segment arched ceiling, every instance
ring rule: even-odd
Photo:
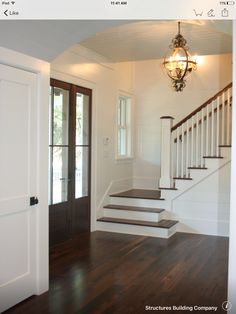
[[[177,32],[177,25],[176,21],[136,21],[114,20],[12,20],[8,21],[2,20],[0,23],[0,46],[15,50],[50,62],[56,58],[61,53],[77,43],[81,44],[114,61],[125,61],[158,58],[163,56],[168,49],[170,41]],[[181,32],[188,41],[192,53],[203,54],[216,54],[232,52],[232,26],[230,21],[190,21],[183,21],[181,25]]]
[[[0,46],[18,51],[19,52],[50,62],[56,58],[60,54],[75,44],[107,28],[127,23],[127,21],[115,20],[36,20],[0,20]]]
[[[99,33],[94,36],[83,41],[80,44],[106,57],[115,62],[138,60],[156,59],[161,58],[166,54],[173,38],[178,32],[178,28],[177,21],[140,21],[111,28]],[[229,21],[186,21],[181,22],[181,33],[187,41],[190,51],[192,55],[208,55],[230,53],[232,52],[232,23]]]

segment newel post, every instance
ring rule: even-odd
[[[171,188],[171,130],[174,118],[169,116],[163,116],[159,119],[161,119],[161,129],[162,127],[161,134],[161,175],[159,185],[159,187],[164,188]]]

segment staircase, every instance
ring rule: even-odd
[[[177,220],[175,214],[172,209],[174,200],[193,188],[218,171],[229,164],[231,159],[231,126],[232,90],[232,84],[230,84],[223,89],[194,111],[174,126],[172,126],[173,118],[168,116],[162,117],[162,139],[161,162],[161,176],[158,190],[131,189],[126,191],[109,195],[109,204],[104,204],[102,214],[97,220],[97,230],[134,234],[157,237],[168,238],[174,234],[178,229],[182,222]]]

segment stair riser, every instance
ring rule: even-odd
[[[203,170],[196,170],[198,169],[191,170],[191,178],[194,180],[177,180],[175,181],[175,185],[178,190],[176,191],[171,191],[165,190],[161,191],[161,196],[166,199],[171,199],[175,198],[184,191],[187,190],[198,183],[205,178],[210,175],[215,171],[229,162],[229,160],[223,159],[221,161],[212,159],[213,160],[209,159],[207,162],[207,168],[209,169]]]
[[[171,193],[171,197],[172,196],[174,197],[180,193],[180,191],[182,191],[187,189],[192,186],[191,185],[195,183],[195,181],[191,180],[176,180],[175,183],[176,188],[178,189],[175,194],[173,193]],[[169,198],[170,196],[170,195],[167,190],[166,192],[165,190],[165,194],[163,194],[164,197],[164,195]]]
[[[216,159],[206,158],[205,163],[207,168],[211,171],[217,170],[218,169],[226,163],[229,159],[230,158]]]
[[[116,197],[110,197],[110,203],[118,205],[135,206],[141,207],[160,208],[167,209],[168,207],[168,205],[166,201],[160,200],[142,199],[134,198]]]
[[[179,190],[185,190],[192,186],[196,184],[196,182],[200,181],[209,175],[213,172],[217,170],[228,162],[230,161],[231,155],[231,148],[221,148],[221,154],[224,158],[223,159],[205,158],[205,167],[208,168],[204,170],[194,169],[190,169],[190,177],[194,180],[175,180],[175,187]],[[177,193],[173,193],[173,191],[164,190],[160,193],[162,197],[168,199],[169,197],[172,198],[172,196],[177,195],[179,194],[178,190]]]
[[[224,158],[231,159],[231,148],[229,147],[221,147],[220,150],[220,155],[224,157]]]
[[[104,208],[104,216],[107,217],[118,218],[129,219],[138,220],[149,221],[153,221],[157,222],[161,220],[163,216],[163,212],[158,214],[159,213],[143,212],[134,211],[122,210],[112,209]]]
[[[177,229],[176,225],[170,228],[171,229],[158,228],[142,226],[124,224],[120,224],[104,222],[98,222],[97,220],[96,225],[96,230],[101,231],[113,232],[120,233],[137,235],[150,236],[152,237],[167,238],[171,237],[176,231]]]
[[[179,190],[161,190],[161,197],[165,199],[165,200],[168,199],[172,199],[177,195],[178,191]]]

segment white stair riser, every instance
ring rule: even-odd
[[[170,199],[171,199],[175,198],[176,194],[177,196],[178,190],[161,190],[161,197],[165,199],[165,200]]]
[[[162,200],[141,199],[135,198],[116,197],[110,197],[110,203],[112,204],[119,205],[134,206],[143,207],[158,208],[168,209],[168,204],[166,201]]]
[[[180,193],[181,192],[187,189],[194,184],[193,180],[176,180],[175,185],[177,189],[175,194],[172,193],[172,194],[174,197]],[[169,198],[170,196],[168,192],[167,189],[165,192],[167,192],[167,193],[164,194]]]
[[[222,166],[229,160],[228,158],[218,159],[210,158],[206,158],[205,164],[208,169],[208,170],[212,171],[216,170]]]
[[[169,229],[152,227],[144,226],[121,224],[105,222],[101,222],[97,221],[96,224],[96,230],[99,231],[103,231],[121,233],[147,236],[163,238],[168,238],[172,236],[176,231],[177,229],[176,225],[175,225]]]
[[[221,147],[220,150],[220,155],[225,158],[230,159],[231,159],[231,147]]]
[[[228,163],[230,161],[227,159],[207,159],[207,162],[206,167],[209,168],[205,170],[191,169],[190,171],[192,180],[176,180],[175,186],[178,189],[175,194],[174,191],[163,190],[163,193],[161,193],[161,196],[166,199],[173,198],[173,196],[177,196],[180,192],[190,188],[206,177],[210,175],[215,171],[216,171],[221,167]]]
[[[158,213],[146,212],[137,211],[121,210],[104,208],[104,216],[106,217],[117,218],[130,219],[137,220],[150,221],[157,222],[161,220],[163,215],[162,213]]]

